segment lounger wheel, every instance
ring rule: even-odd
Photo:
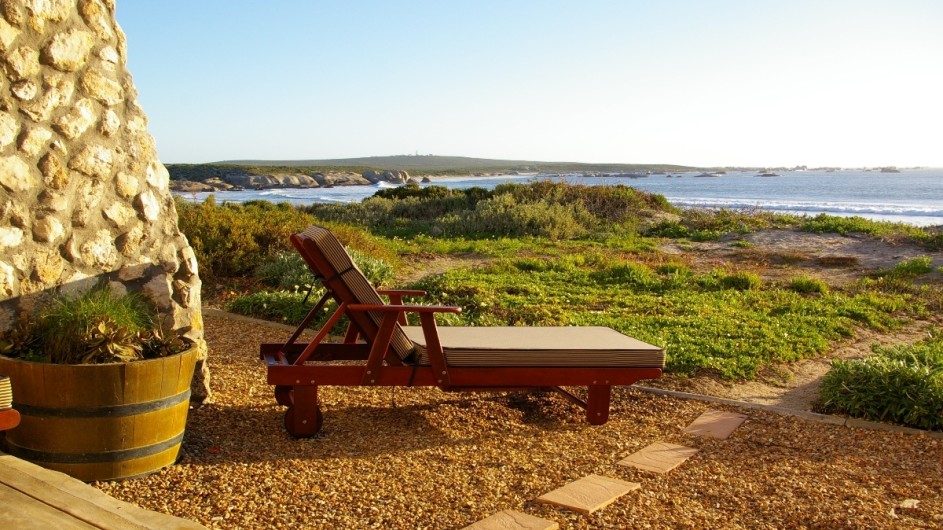
[[[276,385],[274,392],[276,402],[280,405],[289,407],[293,405],[294,403],[293,387],[286,385]]]
[[[295,406],[290,406],[286,411],[284,417],[284,425],[288,433],[296,438],[307,438],[312,436],[318,432],[321,428],[323,423],[323,415],[319,407],[315,406],[313,417],[305,418],[297,417]]]

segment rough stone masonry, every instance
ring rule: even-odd
[[[158,306],[165,326],[196,344],[202,352],[193,387],[194,400],[203,401],[210,395],[201,310],[200,283],[194,252],[177,226],[177,213],[168,185],[169,175],[158,159],[153,138],[146,131],[146,117],[136,100],[136,91],[126,67],[126,39],[115,21],[115,0],[0,0],[0,51],[2,58],[0,85],[0,329],[8,329],[19,316],[46,302],[58,291],[82,291],[104,280],[116,290],[141,292]]]

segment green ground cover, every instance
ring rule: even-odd
[[[500,186],[494,190],[403,187],[384,191],[362,203],[346,205],[317,205],[301,208],[262,202],[217,205],[213,200],[200,205],[178,202],[180,225],[197,254],[202,275],[209,285],[242,285],[228,297],[229,310],[285,322],[297,323],[320,295],[307,296],[312,278],[288,245],[288,236],[315,222],[331,228],[352,252],[355,260],[376,285],[422,288],[430,293],[424,303],[462,306],[463,314],[438,316],[442,325],[603,325],[667,348],[667,371],[684,376],[711,375],[730,380],[751,379],[768,367],[826,353],[837,340],[854,335],[857,328],[890,330],[904,322],[943,309],[941,287],[921,279],[935,271],[929,258],[916,258],[839,286],[810,274],[796,262],[774,280],[763,277],[763,267],[728,264],[712,268],[696,268],[683,256],[669,256],[658,249],[664,238],[695,241],[776,228],[844,234],[854,232],[936,248],[941,234],[908,226],[823,216],[804,218],[753,212],[677,210],[660,197],[625,187],[595,187],[550,183]],[[464,264],[430,276],[422,270],[423,265],[451,259]],[[408,286],[396,281],[394,270],[418,279]],[[748,244],[734,246],[750,251]]]

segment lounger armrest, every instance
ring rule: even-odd
[[[387,289],[385,290],[377,290],[378,294],[388,297],[390,305],[403,305],[403,298],[406,296],[417,297],[426,296],[426,291],[422,290],[392,289]],[[405,313],[400,313],[398,320],[399,324],[403,325],[407,325],[408,323]]]
[[[459,313],[463,310],[459,307],[453,306],[424,306],[402,305],[395,305],[355,304],[351,304],[346,307],[352,311],[404,312],[411,313]]]

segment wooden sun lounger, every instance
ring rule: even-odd
[[[295,437],[310,437],[321,429],[322,417],[317,398],[318,386],[436,386],[445,391],[505,391],[554,390],[585,409],[588,422],[596,426],[608,421],[611,387],[661,377],[664,360],[664,350],[603,327],[436,327],[435,313],[460,313],[460,307],[404,305],[404,296],[425,296],[424,291],[374,290],[331,231],[313,226],[291,237],[291,241],[327,291],[286,343],[262,343],[260,353],[267,364],[268,383],[275,386],[276,402],[288,407],[284,420],[287,431]],[[331,298],[339,306],[308,344],[297,342],[303,331]],[[342,344],[324,341],[345,315],[350,320]],[[563,386],[588,386],[588,397],[585,402],[565,390]],[[421,326],[406,326],[406,317],[410,313],[418,315]],[[339,360],[356,360],[362,363],[327,364]]]

